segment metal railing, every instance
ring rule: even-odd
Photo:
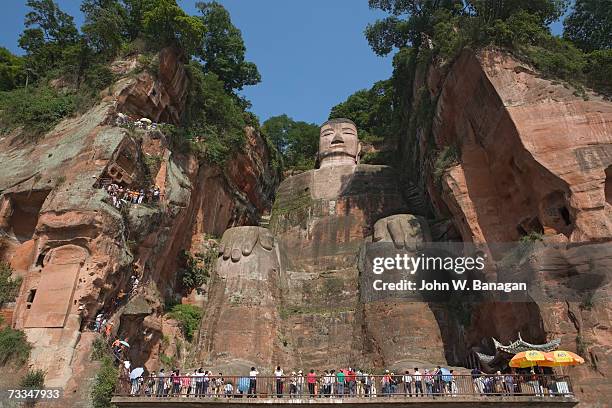
[[[157,377],[141,377],[136,379],[120,378],[115,391],[115,396],[126,396],[160,398],[170,397],[197,398],[358,398],[437,397],[441,398],[466,397],[482,398],[498,396],[518,396],[541,397],[547,396],[574,397],[570,376],[562,375],[521,374],[491,375],[483,374],[479,376],[463,375],[422,376],[419,382],[412,373],[409,382],[404,381],[404,375],[387,376],[377,375],[346,377],[344,382],[339,382],[337,377],[320,375],[313,377],[285,376],[281,377],[259,376],[252,378],[248,376],[200,376],[188,375]]]

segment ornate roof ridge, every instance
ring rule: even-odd
[[[547,352],[557,349],[560,344],[560,339],[554,339],[546,343],[542,344],[532,344],[523,340],[519,331],[518,336],[518,340],[512,342],[508,345],[504,345],[496,339],[492,338],[496,349],[509,353],[514,354],[524,351],[531,350],[535,350]]]

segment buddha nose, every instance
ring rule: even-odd
[[[339,144],[343,144],[344,142],[343,138],[342,138],[341,134],[337,133],[334,137],[331,142],[331,145]]]

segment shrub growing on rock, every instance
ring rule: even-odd
[[[180,323],[185,338],[189,341],[193,340],[193,336],[198,327],[203,315],[203,310],[199,307],[187,304],[180,304],[174,306],[168,315]]]
[[[30,354],[31,346],[27,340],[24,332],[19,330],[15,330],[9,327],[4,327],[0,332],[0,365],[5,365],[10,362],[12,362],[18,365],[23,364],[26,362]]]
[[[13,270],[8,263],[4,262],[0,262],[0,307],[5,303],[14,301],[18,293],[19,288],[21,284],[21,278],[13,278],[12,275]]]
[[[44,384],[46,373],[44,370],[38,369],[33,370],[29,370],[24,377],[20,380],[20,387],[28,389],[40,389],[44,387]]]
[[[111,403],[111,399],[114,391],[118,376],[118,369],[115,367],[111,358],[107,356],[102,359],[102,363],[99,371],[95,378],[93,388],[91,394],[93,408],[109,408],[114,406]]]

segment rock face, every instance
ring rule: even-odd
[[[159,74],[156,79],[146,72],[119,80],[101,102],[79,117],[65,119],[35,144],[19,143],[20,133],[0,139],[0,160],[4,169],[0,181],[0,259],[10,261],[17,274],[24,278],[13,316],[12,326],[24,330],[33,347],[30,366],[47,371],[46,386],[79,387],[79,380],[72,377],[80,371],[74,364],[88,358],[77,354],[89,352],[89,346],[81,344],[83,331],[89,327],[97,313],[102,312],[115,324],[113,331],[122,336],[133,336],[140,349],[132,354],[134,364],[145,364],[161,340],[163,321],[161,314],[164,298],[175,293],[177,261],[182,250],[189,249],[205,234],[221,234],[230,226],[256,223],[260,213],[269,210],[271,194],[279,177],[270,166],[270,153],[259,134],[247,128],[247,148],[229,161],[225,170],[198,164],[194,157],[174,153],[169,149],[161,132],[138,130],[134,133],[114,125],[117,112],[168,122],[176,122],[184,106],[188,83],[182,63],[173,50],[167,48],[159,54]],[[152,182],[159,186],[162,196],[159,202],[115,208],[105,190],[98,187],[112,180],[134,189],[148,188]],[[136,275],[141,283],[128,303],[116,303],[121,294],[130,292],[130,275]],[[129,61],[116,69],[135,68]]]
[[[368,293],[372,283],[366,276],[372,272],[364,270],[364,259],[360,263],[361,285],[360,300],[362,306],[365,349],[364,354],[374,354],[382,367],[389,367],[399,372],[415,365],[428,364],[445,364],[444,331],[438,321],[438,316],[444,313],[444,309],[433,303],[423,301],[408,301],[388,292],[381,293],[374,297]],[[424,218],[406,214],[397,214],[376,220],[372,240],[376,245],[363,247],[361,256],[371,262],[372,256],[393,257],[399,252],[405,253],[411,256],[417,256],[418,250],[424,242],[431,242],[431,237],[427,222]]]
[[[328,368],[332,365],[345,366],[361,364],[371,366],[376,355],[364,356],[361,352],[364,347],[361,306],[359,301],[357,255],[366,237],[371,235],[374,221],[388,215],[403,212],[406,207],[395,183],[392,169],[385,166],[357,165],[322,167],[287,179],[279,187],[272,212],[271,227],[278,238],[280,255],[282,262],[282,298],[280,304],[287,352],[286,367],[303,367]]]
[[[492,336],[507,344],[521,332],[525,340],[537,344],[560,338],[561,348],[579,352],[589,363],[570,370],[579,399],[590,403],[612,393],[609,377],[612,345],[609,270],[612,265],[612,105],[590,92],[586,101],[571,90],[538,76],[531,68],[498,51],[464,52],[449,66],[431,65],[416,72],[412,95],[424,94],[434,109],[433,123],[399,139],[400,160],[413,164],[413,184],[407,185],[392,167],[358,164],[359,145],[355,128],[342,119],[322,128],[320,168],[289,177],[280,184],[264,139],[253,129],[246,129],[247,146],[222,168],[200,164],[194,156],[172,152],[161,131],[129,131],[114,124],[117,112],[178,124],[188,86],[183,64],[170,48],[159,55],[158,76],[143,72],[120,79],[98,104],[82,115],[62,121],[37,144],[20,143],[19,133],[0,138],[0,259],[7,260],[24,280],[14,309],[3,311],[34,345],[30,365],[47,371],[47,386],[66,387],[67,392],[78,389],[94,336],[86,330],[97,313],[104,310],[114,325],[113,333],[133,340],[132,363],[156,370],[169,348],[178,359],[180,326],[162,313],[164,300],[177,300],[180,253],[205,253],[213,236],[221,237],[215,267],[208,282],[182,299],[205,308],[191,363],[240,375],[253,364],[268,374],[277,363],[288,369],[355,367],[403,369],[413,364],[470,366],[474,356]],[[362,289],[366,284],[366,259],[379,251],[415,253],[424,242],[457,239],[489,250],[492,274],[513,254],[489,249],[494,243],[515,242],[527,235],[538,241],[511,262],[518,273],[527,271],[531,283],[558,297],[506,302],[486,300],[457,311],[450,302],[415,301],[396,296],[369,297]],[[136,189],[155,183],[163,195],[159,202],[116,209],[100,186],[112,179]],[[435,169],[436,151],[455,154],[457,162],[445,169]],[[114,64],[116,73],[126,74],[138,65],[135,59]],[[132,274],[141,282],[126,301],[115,301],[129,291]],[[271,209],[270,228],[255,226]],[[422,183],[427,194],[419,196],[414,186]],[[162,346],[167,336],[174,338],[172,347]]]
[[[501,52],[486,50],[477,55],[465,50],[451,66],[443,70],[433,65],[425,72],[418,72],[413,91],[425,88],[436,109],[431,133],[438,150],[451,149],[457,152],[458,162],[445,170],[438,184],[431,165],[427,164],[427,130],[417,129],[419,153],[405,151],[405,156],[419,159],[428,193],[438,214],[450,218],[463,241],[491,245],[514,241],[530,233],[543,234],[545,248],[559,242],[562,246],[555,249],[557,262],[550,264],[536,249],[531,258],[534,276],[540,285],[559,288],[567,283],[562,275],[574,271],[587,274],[588,268],[581,268],[570,247],[599,242],[604,246],[590,255],[591,263],[607,264],[612,254],[610,179],[612,160],[612,104],[591,93],[585,98],[576,96],[572,89],[541,77],[530,67]],[[604,279],[593,294],[594,306],[586,306],[574,297],[557,297],[557,302],[511,303],[483,303],[472,312],[472,324],[464,328],[466,349],[477,346],[492,335],[505,342],[515,339],[519,331],[536,343],[561,337],[561,349],[578,350],[591,364],[571,370],[580,399],[589,402],[612,392],[607,374],[610,366],[610,296],[608,279]]]
[[[344,165],[328,165],[287,178],[279,187],[271,215],[270,227],[274,237],[267,230],[242,227],[229,229],[223,237],[215,276],[210,286],[210,296],[205,307],[207,313],[202,322],[204,329],[199,345],[207,366],[217,369],[260,367],[266,372],[279,363],[287,369],[322,369],[345,366],[382,367],[400,367],[407,362],[443,363],[445,352],[441,333],[432,310],[427,303],[385,299],[374,301],[361,298],[359,288],[363,271],[359,255],[365,243],[371,240],[405,244],[420,243],[431,239],[425,219],[402,214],[408,206],[399,192],[393,168],[382,166],[348,164]],[[418,347],[416,339],[427,339],[429,347]],[[402,335],[408,328],[415,333],[415,338]]]
[[[211,291],[207,302],[200,332],[199,351],[206,365],[214,362],[217,367],[228,372],[247,372],[253,364],[253,356],[257,356],[259,365],[271,367],[276,361],[279,349],[280,321],[276,304],[280,296],[280,269],[274,239],[269,230],[265,228],[251,226],[231,228],[224,233],[219,248],[219,256],[212,281],[210,285]]]
[[[461,153],[460,164],[449,170],[443,180],[443,198],[457,223],[464,240],[480,242],[512,242],[526,232],[536,231],[548,234],[563,234],[573,243],[612,237],[611,205],[606,199],[606,186],[612,182],[607,176],[612,160],[612,105],[592,94],[588,102],[573,95],[571,90],[538,77],[527,67],[503,54],[487,51],[478,56],[465,51],[448,73],[438,98],[433,134],[439,146],[457,146]]]
[[[157,80],[154,79],[151,73],[145,71],[138,75],[135,80],[129,78],[119,82],[119,86],[124,86],[116,97],[117,103],[117,110],[124,113],[137,115],[148,118],[155,122],[161,122],[179,124],[181,113],[184,109],[188,87],[188,80],[184,66],[176,61],[180,57],[174,49],[166,48],[161,51],[156,58],[158,59],[158,67]]]

